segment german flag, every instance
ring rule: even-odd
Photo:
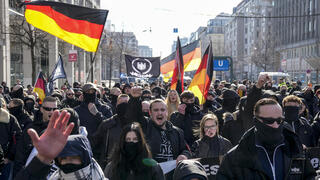
[[[83,7],[64,3],[57,2],[43,1],[33,1],[35,2],[24,3],[25,6],[26,4],[25,17],[28,23],[61,39],[69,43],[79,47],[87,51],[92,52],[96,52],[99,44],[100,40],[104,27],[108,12],[107,10],[103,10]]]
[[[33,92],[35,92],[38,94],[40,101],[41,99],[40,103],[41,105],[43,100],[46,96],[46,81],[42,72],[39,72],[38,77],[34,86]]]
[[[184,64],[184,72],[195,72],[199,66],[201,61],[201,50],[199,45],[199,41],[197,40],[187,45],[182,47],[182,52]],[[175,63],[175,59],[176,53],[172,53],[172,54],[161,60],[161,73],[164,77],[164,81],[168,82],[168,80],[172,77]]]
[[[213,73],[213,60],[212,45],[210,44],[207,48],[202,58],[202,60],[200,65],[195,75],[194,76],[192,81],[190,85],[189,86],[188,90],[192,91],[198,98],[200,104],[204,104],[205,100],[206,100],[207,94],[209,90],[212,79]]]
[[[183,92],[184,90],[184,83],[183,79],[184,73],[184,65],[183,58],[182,54],[180,40],[178,36],[177,41],[176,49],[175,64],[172,78],[171,85],[171,89],[177,90],[177,91],[179,94]]]

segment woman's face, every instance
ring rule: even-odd
[[[128,142],[132,142],[137,143],[138,142],[138,138],[135,132],[133,131],[129,131],[126,136],[125,141]]]
[[[207,120],[204,124],[204,131],[206,136],[210,137],[214,137],[217,131],[217,125],[214,120],[210,119],[211,120]]]
[[[177,101],[177,96],[175,92],[173,91],[171,91],[169,95],[170,102],[172,102],[173,103]]]

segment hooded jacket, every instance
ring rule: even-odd
[[[184,160],[180,162],[179,162],[174,172],[173,179],[176,180],[183,180],[188,177],[189,178],[191,178],[191,176],[195,178],[196,177],[199,179],[204,180],[208,180],[206,172],[204,168],[201,164],[200,162],[192,160]]]
[[[62,151],[55,160],[56,164],[59,168],[61,167],[57,160],[59,157],[78,156],[80,157],[82,162],[81,166],[82,168],[74,172],[68,173],[69,174],[64,173],[61,169],[58,170],[53,173],[49,179],[50,180],[71,179],[78,180],[82,179],[91,180],[103,180],[107,179],[105,178],[102,170],[96,161],[94,160],[90,144],[86,136],[80,135],[69,135],[68,140],[66,145]]]
[[[217,174],[216,178],[220,180],[231,179],[259,180],[266,179],[270,179],[270,175],[268,169],[263,167],[270,167],[270,165],[262,163],[262,160],[258,153],[260,148],[257,147],[255,140],[255,128],[253,127],[243,135],[238,145],[229,151],[225,156],[221,164]],[[277,150],[275,156],[277,156],[276,160],[282,158],[282,162],[279,162],[283,164],[283,179],[313,179],[316,175],[315,171],[311,165],[309,160],[304,156],[301,144],[297,136],[291,131],[284,127],[283,131],[284,141],[284,145],[280,147],[281,151]],[[282,153],[282,155],[278,156],[278,152]]]

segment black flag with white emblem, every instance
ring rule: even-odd
[[[141,78],[151,78],[151,77],[155,78],[159,76],[160,74],[160,57],[136,57],[128,55],[125,55],[126,65],[127,71],[127,75],[130,76]]]

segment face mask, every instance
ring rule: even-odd
[[[94,93],[83,93],[84,102],[89,103],[95,103],[96,98],[96,94]]]
[[[224,109],[225,109],[229,112],[234,112],[236,109],[236,107],[238,103],[239,102],[235,99],[223,99],[222,105]]]
[[[285,120],[289,123],[291,123],[295,121],[299,120],[299,107],[295,106],[285,106],[284,109],[285,116]]]
[[[116,103],[117,101],[118,96],[112,94],[110,95],[111,101],[112,102]]]
[[[78,171],[78,170],[83,168],[81,164],[66,164],[62,165],[59,165],[59,168],[66,174],[71,173],[77,171]]]
[[[10,113],[11,114],[15,116],[17,116],[21,114],[22,114],[22,106],[18,106],[16,107],[8,108],[8,109]]]
[[[273,128],[263,123],[256,119],[255,118],[254,123],[256,130],[256,135],[257,139],[261,142],[264,147],[268,149],[273,149],[278,145],[283,142],[284,138],[282,133],[283,129],[283,125],[281,123],[280,126],[277,128]]]
[[[125,142],[124,147],[125,155],[128,159],[130,161],[134,160],[134,159],[139,152],[139,143],[137,142],[138,143],[130,142]]]
[[[281,95],[285,95],[286,94],[286,90],[281,90]]]
[[[32,102],[28,102],[30,103],[25,103],[25,107],[26,111],[31,112],[33,109],[34,111],[34,103]]]
[[[128,107],[128,103],[124,102],[125,103],[121,103],[116,106],[116,112],[118,116],[123,117],[125,114]]]

